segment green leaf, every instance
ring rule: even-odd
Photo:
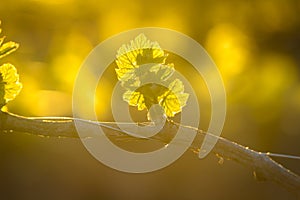
[[[142,110],[146,109],[145,99],[144,98],[143,94],[139,93],[141,92],[131,91],[126,91],[123,95],[123,100],[129,103],[129,105],[134,106],[138,106],[138,110]]]
[[[173,64],[169,64],[165,65],[163,64],[159,64],[157,65],[153,65],[155,66],[151,67],[150,72],[154,72],[155,73],[157,77],[159,77],[160,80],[165,81],[173,75],[174,71],[175,71],[174,66]]]
[[[167,54],[162,50],[157,42],[152,42],[146,38],[145,34],[140,34],[127,45],[122,45],[120,49],[118,50],[117,55],[116,63],[118,67],[115,70],[122,87],[127,90],[123,95],[123,100],[127,102],[131,106],[137,106],[139,111],[140,110],[148,109],[148,119],[152,118],[149,112],[152,105],[160,104],[161,110],[151,114],[172,117],[177,113],[181,112],[183,106],[185,106],[190,94],[184,93],[184,84],[178,79],[173,79],[171,78],[175,71],[173,64],[165,64]],[[168,85],[167,89],[164,85]]]
[[[167,56],[164,52],[160,47],[157,42],[152,42],[146,38],[145,34],[140,34],[133,40],[128,45],[124,45],[118,50],[117,55],[116,63],[118,67],[116,70],[118,77],[119,81],[125,81],[136,78],[136,76],[142,74],[136,74],[137,72],[141,73],[142,71],[135,70],[141,66],[145,64],[154,63],[164,63]],[[148,72],[147,70],[143,72]]]
[[[18,95],[22,88],[22,84],[19,81],[19,76],[16,69],[12,64],[8,63],[0,66],[0,107],[3,107],[7,102],[12,100]]]
[[[181,112],[183,106],[185,106],[189,96],[189,94],[185,93],[184,92],[184,86],[182,82],[178,79],[175,79],[174,81],[169,84],[169,90],[167,91],[162,95],[158,97],[159,101],[159,103],[163,108],[165,110],[165,114],[170,117],[174,117],[174,115],[180,112]]]

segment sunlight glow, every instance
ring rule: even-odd
[[[238,28],[233,25],[229,24],[221,24],[216,26],[209,31],[206,43],[207,50],[211,55],[215,61],[225,79],[225,80],[240,73],[244,70],[246,62],[248,61],[249,53],[248,51],[249,47],[249,43],[248,39]]]

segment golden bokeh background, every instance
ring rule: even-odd
[[[72,116],[72,91],[77,72],[88,53],[98,44],[113,35],[133,28],[152,26],[174,29],[191,37],[197,41],[205,48],[217,65],[222,75],[226,89],[228,104],[227,118],[222,136],[259,151],[300,155],[300,79],[300,1],[289,0],[241,1],[236,0],[226,1],[217,0],[205,1],[190,0],[182,1],[146,1],[134,0],[130,1],[76,0],[5,0],[0,2],[0,15],[2,34],[7,36],[7,40],[12,40],[20,44],[18,51],[0,61],[10,62],[17,67],[23,87],[19,96],[6,107],[11,112],[26,116]],[[215,155],[211,155],[200,161],[195,154],[188,152],[171,166],[153,173],[132,175],[115,171],[102,165],[89,154],[78,139],[41,138],[36,136],[18,133],[0,134],[0,158],[1,198],[6,199],[219,199],[293,199],[292,195],[272,183],[258,182],[253,179],[251,170],[231,161],[226,161],[220,166]],[[104,120],[112,120],[109,107],[112,84],[117,80],[112,67],[101,81],[96,100],[97,114]],[[176,69],[186,74],[198,93],[201,109],[202,129],[206,128],[209,121],[209,97],[201,78],[183,65],[174,62]],[[300,165],[299,160],[275,159],[299,174]]]

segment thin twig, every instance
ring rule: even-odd
[[[255,151],[236,143],[221,137],[218,137],[218,141],[212,151],[219,156],[226,159],[235,161],[253,170],[253,173],[257,180],[264,181],[271,181],[286,189],[300,198],[300,177],[296,174],[292,172],[270,158],[268,154]],[[74,123],[76,119],[86,124],[87,130],[92,127],[93,126],[100,126],[104,129],[106,134],[109,136],[120,138],[124,137],[138,139],[127,135],[118,128],[115,122],[97,122],[86,120],[70,118],[59,118],[55,117],[39,118],[29,118],[15,115],[10,113],[0,112],[0,130],[5,131],[14,130],[12,131],[24,132],[36,135],[55,137],[79,138]],[[211,134],[206,133],[193,127],[183,125],[170,121],[168,121],[161,132],[163,134],[158,134],[150,138],[151,139],[159,141],[166,144],[170,141],[178,129],[180,127],[187,131],[191,131],[192,130],[197,131],[197,136],[190,147],[193,151],[198,152],[202,141],[205,136],[212,137],[217,137]],[[81,137],[92,137],[87,131],[85,135],[81,135]]]

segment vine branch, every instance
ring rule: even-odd
[[[212,151],[216,155],[226,159],[235,161],[251,169],[256,179],[260,181],[271,181],[286,189],[300,198],[300,177],[273,160],[267,155],[263,153],[255,151],[236,143],[218,136],[218,141]],[[4,112],[0,112],[0,130],[5,131],[16,131],[29,133],[35,135],[39,135],[51,137],[56,137],[79,138],[75,126],[74,121],[79,119],[59,117],[59,118],[52,117],[46,118],[33,118],[20,116]],[[160,133],[150,138],[166,144],[170,141],[178,129],[180,127],[187,131],[193,130],[197,131],[197,135],[190,148],[192,150],[197,153],[201,144],[201,142],[205,136],[213,137],[217,137],[193,127],[182,125],[172,121],[168,121]],[[131,137],[124,133],[118,127],[115,122],[97,122],[85,120],[80,120],[86,124],[87,130],[92,127],[93,126],[101,126],[109,137],[110,136],[119,138],[124,137]],[[81,137],[92,137],[87,131],[85,135],[81,135]]]

